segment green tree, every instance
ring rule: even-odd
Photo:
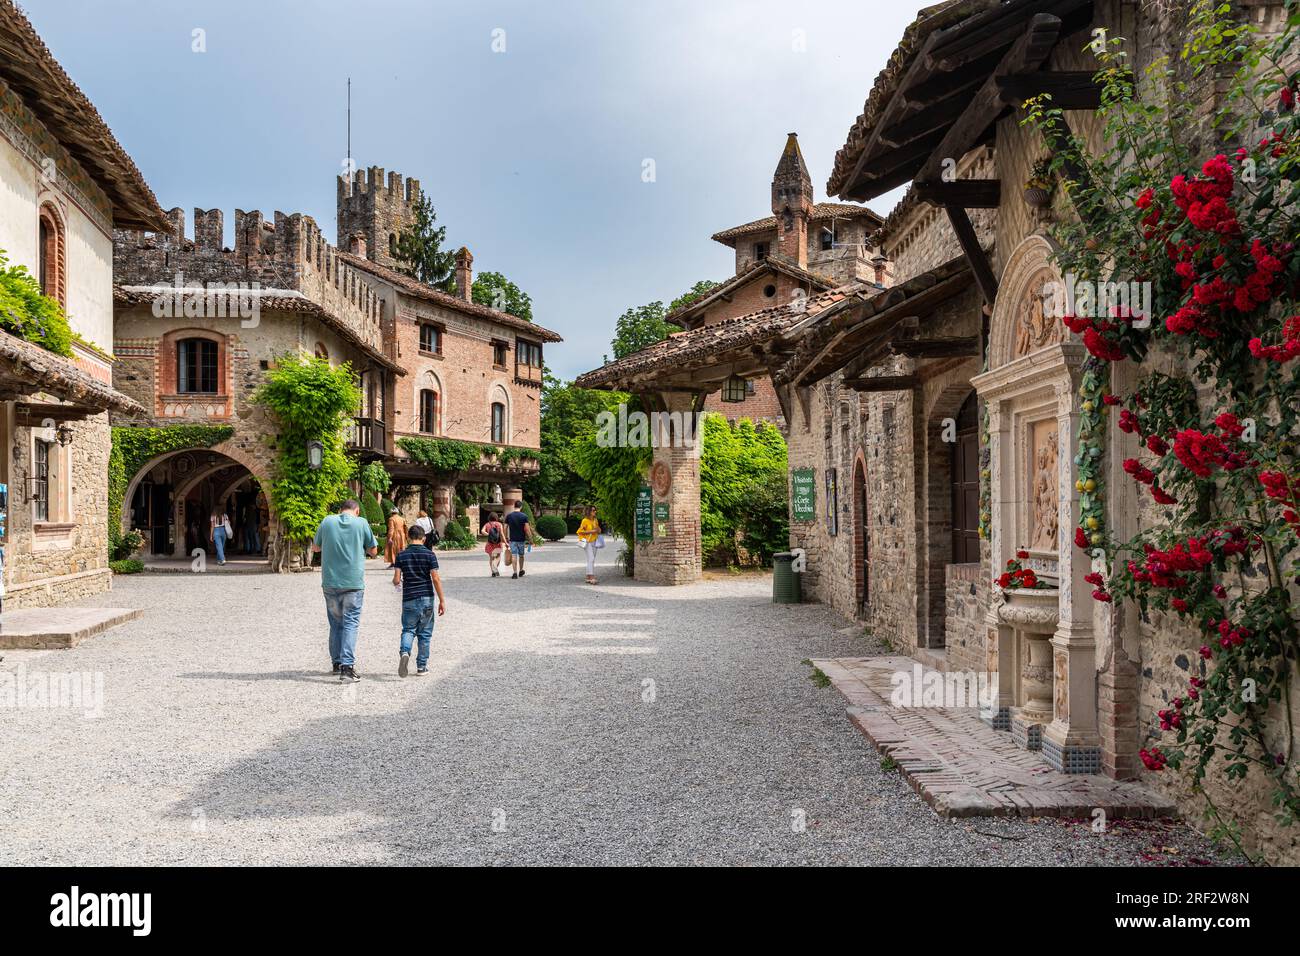
[[[0,249],[0,328],[19,338],[32,342],[62,356],[71,356],[72,332],[62,307],[56,299],[42,294],[39,282],[21,265],[10,266],[4,251]]]
[[[702,419],[703,444],[700,466],[700,486],[702,551],[706,559],[721,563],[738,561],[737,532],[745,549],[764,563],[769,562],[772,554],[788,547],[788,526],[786,518],[786,490],[787,446],[778,429],[767,423],[756,424],[745,418],[732,425],[721,415],[709,414]]]
[[[575,445],[595,432],[597,415],[606,408],[607,398],[601,392],[579,388],[570,383],[563,382],[547,372],[544,377],[541,405],[539,475],[526,484],[529,497],[555,507],[562,506],[567,516],[574,505],[588,502],[592,495],[590,486],[577,469],[574,457]]]
[[[471,296],[474,302],[509,314],[529,322],[533,321],[531,297],[499,272],[483,272],[473,279]]]
[[[689,290],[671,302],[668,309],[669,313],[673,312],[699,299],[718,286],[718,282],[711,280],[699,280]]]
[[[446,237],[446,226],[436,226],[436,213],[429,197],[422,194],[416,208],[415,222],[400,234],[396,244],[395,257],[399,264],[399,271],[439,290],[450,293],[455,293],[455,251],[444,251],[442,247]]]

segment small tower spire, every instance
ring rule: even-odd
[[[775,171],[771,186],[772,210],[777,219],[779,252],[798,263],[800,267],[807,267],[807,233],[813,205],[813,187],[795,132],[790,132]]]

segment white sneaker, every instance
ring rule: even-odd
[[[400,655],[398,672],[399,676],[405,678],[408,674],[410,653],[403,653]]]

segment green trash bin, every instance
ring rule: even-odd
[[[773,603],[781,603],[788,604],[801,602],[801,586],[800,575],[794,572],[793,565],[795,555],[790,552],[782,552],[773,555]]]

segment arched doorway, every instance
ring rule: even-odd
[[[860,453],[855,460],[853,479],[853,494],[854,566],[856,599],[860,615],[865,615],[868,611],[870,596],[870,527],[868,505],[868,494],[864,458]]]
[[[226,555],[261,560],[267,556],[272,519],[264,483],[246,464],[215,448],[189,448],[165,453],[145,463],[128,483],[122,509],[122,530],[138,530],[144,538],[143,554],[148,557],[186,558],[199,548],[212,557],[215,548],[209,539],[211,514],[224,512],[229,516],[234,533],[226,548]]]

